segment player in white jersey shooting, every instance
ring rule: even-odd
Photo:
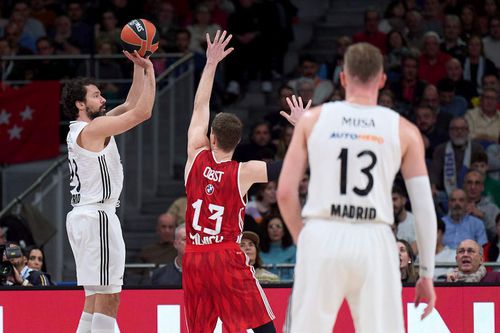
[[[420,133],[416,127],[392,110],[377,105],[378,90],[384,86],[386,78],[383,72],[383,57],[378,49],[366,43],[359,43],[348,48],[344,60],[344,72],[339,76],[346,91],[346,101],[327,103],[312,109],[299,120],[284,162],[277,193],[279,207],[292,236],[298,245],[294,287],[286,330],[295,333],[331,333],[343,298],[347,299],[357,332],[382,333],[405,332],[404,327],[398,254],[395,240],[390,227],[393,222],[391,190],[395,175],[401,167],[415,216],[417,241],[420,257],[420,277],[416,285],[416,305],[425,299],[427,303],[422,319],[431,312],[435,303],[435,294],[432,280],[434,268],[434,254],[436,238],[436,220],[430,185],[424,158],[424,148]],[[308,164],[310,168],[310,181],[307,201],[301,214],[298,191],[299,185]]]
[[[114,136],[123,133],[150,118],[156,90],[156,84],[152,62],[148,59],[142,58],[135,52],[134,54],[124,53],[134,64],[133,81],[125,102],[106,113],[105,106],[106,101],[95,83],[89,78],[76,78],[65,85],[62,98],[66,114],[71,118],[70,129],[67,138],[70,173],[70,183],[73,209],[68,213],[66,224],[68,236],[75,259],[78,285],[83,286],[85,291],[85,302],[83,311],[76,333],[114,333],[125,264],[125,247],[119,221],[115,211],[123,184],[123,169]]]

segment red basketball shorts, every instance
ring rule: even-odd
[[[187,246],[183,261],[183,283],[185,310],[188,328],[190,333],[200,333],[213,332],[219,316],[225,328],[230,332],[238,332],[257,327],[269,322],[275,318],[263,290],[254,275],[253,267],[247,264],[247,257],[237,244],[229,243],[206,246]]]

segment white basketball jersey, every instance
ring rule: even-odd
[[[309,163],[311,174],[307,200],[302,213],[304,218],[316,218],[355,222],[374,222],[393,223],[392,187],[395,176],[400,167],[401,157],[399,134],[399,114],[387,108],[378,106],[365,106],[341,102],[323,104],[321,112],[308,140]]]
[[[116,143],[114,137],[111,137],[106,147],[101,152],[92,152],[82,148],[77,143],[77,139],[82,130],[89,123],[81,121],[72,121],[70,124],[70,129],[67,137],[68,155],[70,171],[71,203],[74,207],[79,206],[97,203],[103,203],[116,204],[119,198],[123,184],[123,169]]]

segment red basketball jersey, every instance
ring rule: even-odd
[[[195,157],[186,182],[187,205],[186,214],[186,245],[208,245],[219,244],[228,242],[239,243],[243,228],[245,205],[244,199],[240,197],[239,182],[239,175],[240,163],[233,161],[217,162],[211,150],[202,150]]]

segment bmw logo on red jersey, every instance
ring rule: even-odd
[[[212,195],[214,191],[214,186],[212,184],[208,184],[205,189],[205,191],[208,195]]]

